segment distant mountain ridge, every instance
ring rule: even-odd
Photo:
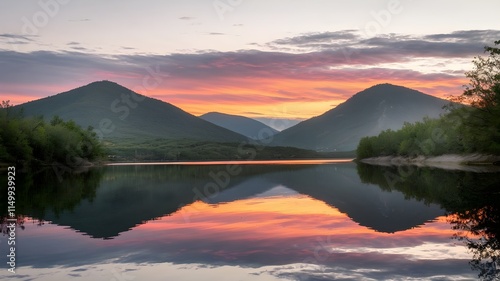
[[[247,117],[235,115],[226,114],[217,112],[209,112],[198,117],[214,124],[253,139],[258,140],[267,138],[276,134],[278,131],[268,126],[263,123],[253,119]]]
[[[376,135],[382,131],[388,129],[396,130],[401,128],[405,122],[414,122],[422,120],[425,116],[436,117],[445,112],[443,106],[450,102],[437,98],[409,88],[388,84],[379,84],[362,91],[356,94],[343,103],[319,116],[304,121],[275,135],[271,145],[289,146],[320,151],[349,151],[354,150],[362,137]]]
[[[36,116],[43,115],[47,120],[57,115],[66,120],[73,120],[83,127],[92,126],[104,140],[140,141],[145,138],[154,139],[186,140],[220,142],[242,142],[252,138],[266,137],[274,133],[270,146],[284,146],[321,151],[353,151],[362,137],[376,135],[387,129],[397,130],[403,126],[404,122],[418,122],[425,116],[436,117],[445,112],[442,107],[450,102],[405,87],[388,84],[378,84],[356,94],[343,103],[319,116],[304,121],[283,131],[279,132],[262,123],[246,117],[216,113],[206,114],[200,118],[190,114],[168,103],[138,94],[116,83],[108,81],[98,81],[69,91],[16,106],[15,108],[23,109],[25,116]]]
[[[246,137],[208,122],[188,113],[177,107],[165,102],[138,94],[116,83],[109,81],[98,81],[75,89],[52,96],[16,106],[15,108],[22,108],[25,116],[38,116],[42,115],[49,120],[56,115],[66,120],[73,120],[83,127],[92,126],[105,140],[128,139],[135,139],[143,137],[173,139],[184,139],[223,142],[237,142],[246,141]]]

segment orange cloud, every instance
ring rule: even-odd
[[[434,237],[439,240],[448,239],[453,235],[453,231],[447,222],[445,217],[438,218],[435,222],[429,223],[424,228],[418,227],[394,234],[376,232],[376,231],[359,225],[337,209],[331,207],[323,202],[304,195],[299,195],[291,197],[272,197],[247,199],[216,205],[210,205],[199,201],[185,207],[171,215],[136,227],[143,231],[151,231],[161,233],[168,233],[169,238],[175,237],[182,240],[189,239],[195,239],[202,232],[205,239],[239,240],[243,243],[256,243],[262,239],[268,239],[286,241],[299,239],[313,240],[319,237],[329,236],[337,244],[347,240],[368,242],[369,239],[421,239],[418,237]]]
[[[97,80],[111,80],[145,95],[159,99],[177,106],[194,115],[200,115],[209,111],[246,115],[249,111],[255,113],[249,117],[308,118],[319,115],[341,103],[356,93],[377,84],[388,83],[409,87],[440,97],[460,94],[466,81],[459,71],[449,71],[442,67],[434,73],[425,73],[411,67],[413,57],[432,65],[437,60],[455,58],[462,59],[473,51],[468,49],[460,53],[442,53],[443,45],[432,43],[424,54],[421,50],[395,49],[405,52],[398,54],[389,46],[410,43],[399,37],[400,42],[369,41],[371,48],[360,49],[347,61],[342,51],[336,48],[305,53],[268,52],[251,50],[234,52],[209,52],[189,54],[151,55],[120,55],[103,57],[99,55],[52,52],[17,53],[0,51],[0,57],[8,60],[4,70],[14,67],[21,76],[6,70],[0,78],[2,85],[2,100],[9,99],[16,104],[70,90]],[[154,87],[144,87],[144,81],[153,82]],[[381,67],[390,63],[400,63],[389,68]],[[370,44],[377,44],[377,49]]]
[[[319,115],[333,108],[343,102],[356,93],[377,84],[386,83],[401,85],[415,89],[431,95],[446,99],[451,95],[457,95],[461,93],[461,85],[466,84],[466,79],[452,76],[437,80],[426,81],[416,79],[404,80],[397,77],[378,77],[374,78],[366,77],[354,78],[350,80],[343,79],[333,80],[320,79],[314,80],[304,80],[268,77],[262,78],[243,78],[224,79],[209,82],[203,81],[175,81],[171,85],[168,80],[163,87],[147,92],[151,96],[163,100],[179,107],[186,111],[195,115],[200,115],[210,111],[217,111],[230,114],[245,115],[252,117],[281,117],[308,118]],[[254,112],[254,116],[249,116],[246,112]]]

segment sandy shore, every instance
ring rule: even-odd
[[[398,156],[390,156],[366,158],[358,161],[366,164],[388,166],[409,165],[433,167],[451,170],[460,170],[480,172],[500,172],[500,166],[493,165],[493,162],[500,161],[500,156],[495,155],[473,154],[457,155],[459,154],[449,154],[445,155],[429,157],[421,156],[413,158]]]

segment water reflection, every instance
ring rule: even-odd
[[[471,262],[472,268],[479,271],[479,276],[485,280],[500,280],[500,193],[498,180],[484,177],[477,176],[469,178],[469,185],[465,181],[459,187],[463,200],[463,206],[453,211],[453,215],[450,218],[450,222],[457,233],[455,237],[466,242],[467,245],[473,254],[473,259]]]
[[[340,210],[360,225],[382,232],[392,233],[413,228],[444,214],[443,210],[435,204],[425,205],[415,200],[406,200],[401,192],[384,192],[372,185],[362,184],[356,172],[354,163],[340,165],[294,166],[287,165],[257,166],[244,167],[239,174],[230,177],[226,186],[220,188],[218,192],[204,193],[204,188],[208,182],[214,182],[214,177],[227,169],[224,165],[216,166],[129,166],[100,168],[71,178],[63,182],[55,181],[50,178],[50,173],[44,174],[42,178],[30,178],[21,185],[26,187],[20,197],[26,200],[18,203],[22,208],[20,213],[37,219],[51,221],[59,225],[64,225],[95,238],[110,239],[138,225],[172,213],[199,200],[212,204],[217,204],[245,199],[270,191],[277,186],[283,186],[296,193],[312,197]],[[191,205],[186,209],[194,209]],[[32,182],[45,183],[40,185]]]
[[[375,183],[385,190],[396,190],[404,192],[408,198],[415,198],[430,203],[436,203],[446,209],[448,214],[448,221],[455,231],[454,238],[464,242],[474,257],[470,263],[471,267],[478,272],[479,278],[483,280],[498,280],[500,276],[500,181],[498,173],[488,172],[488,169],[482,169],[482,172],[460,171],[444,171],[439,169],[407,167],[383,167],[360,164],[357,169],[363,182]]]
[[[22,217],[27,216],[39,218],[41,224],[47,213],[58,216],[64,213],[70,212],[83,201],[92,202],[96,195],[96,191],[100,186],[104,170],[100,169],[94,169],[86,172],[69,175],[62,180],[58,178],[56,173],[50,168],[45,168],[31,174],[16,173],[16,212],[20,217],[20,224],[22,221]],[[0,197],[0,213],[3,220],[7,214],[7,185],[3,185]],[[0,182],[7,182],[6,172],[0,175]]]
[[[239,272],[264,280],[291,279],[300,280],[328,280],[339,278],[356,280],[367,278],[379,280],[408,278],[454,280],[472,278],[467,264],[472,257],[452,236],[462,239],[475,251],[473,264],[484,279],[497,277],[498,253],[498,208],[497,177],[493,174],[450,172],[434,169],[401,169],[344,163],[327,165],[292,165],[246,166],[211,196],[200,198],[197,194],[222,171],[227,171],[227,166],[142,166],[108,167],[93,170],[60,182],[46,174],[24,179],[17,184],[21,189],[18,213],[28,217],[19,235],[22,239],[19,254],[26,269],[57,268],[99,267],[97,265],[118,264],[133,268],[136,278],[147,278],[152,265],[169,272],[181,265],[189,265],[197,268],[229,266],[226,272]],[[199,280],[188,273],[184,280]],[[51,222],[41,226],[36,225],[45,221]],[[235,273],[233,280],[242,277]]]

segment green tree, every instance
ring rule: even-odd
[[[486,57],[479,56],[475,58],[473,62],[474,66],[472,70],[466,73],[466,77],[470,80],[463,94],[455,99],[455,101],[471,105],[470,109],[456,109],[458,110],[467,111],[461,115],[466,116],[463,120],[464,141],[468,149],[481,152],[500,153],[500,47],[500,40],[495,42],[495,47],[485,47]]]
[[[448,107],[450,112],[439,119],[424,118],[421,122],[405,123],[402,129],[395,131],[388,130],[381,132],[378,136],[363,138],[358,145],[357,158],[363,158],[390,155],[399,155],[412,157],[420,155],[430,156],[451,153],[483,153],[500,154],[500,46],[500,41],[495,41],[495,47],[485,47],[485,51],[490,55],[486,57],[476,57],[473,62],[474,68],[465,74],[470,80],[462,95],[454,99]]]
[[[27,166],[38,165],[54,165],[54,163],[62,167],[66,170],[70,170],[89,163],[96,160],[104,155],[103,149],[95,134],[90,127],[85,130],[83,129],[73,121],[65,121],[57,116],[53,117],[50,123],[46,123],[42,117],[28,118],[23,118],[21,113],[13,109],[8,100],[0,103],[0,161],[10,163],[20,163]]]
[[[365,137],[360,140],[360,141],[356,151],[356,154],[359,159],[367,158],[372,157],[376,155],[376,153],[373,149],[373,145],[375,137]]]

